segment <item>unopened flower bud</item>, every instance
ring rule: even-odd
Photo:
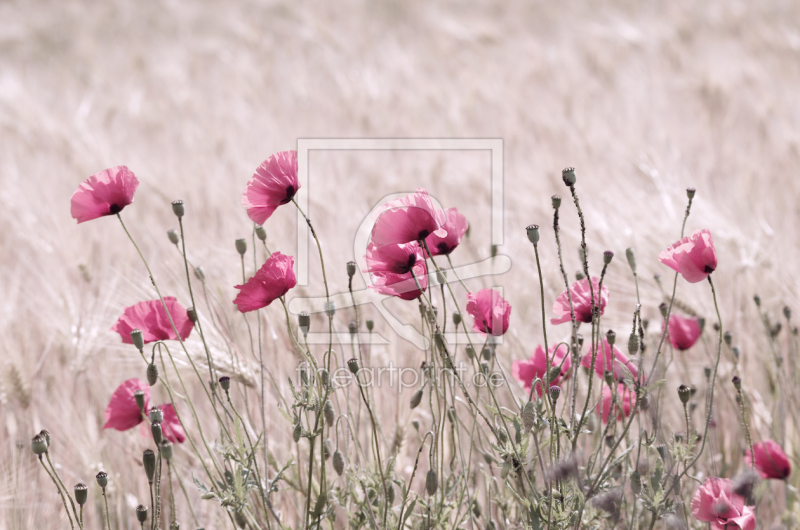
[[[418,420],[412,420],[412,426],[418,433],[420,425],[420,424]]]
[[[44,437],[37,433],[32,439],[31,447],[34,454],[39,455],[43,454],[43,453],[47,452],[47,443]]]
[[[150,386],[154,386],[158,382],[158,378],[159,374],[157,365],[154,363],[149,363],[146,370],[147,381]]]
[[[685,404],[689,401],[691,396],[691,392],[690,388],[685,385],[681,384],[677,390],[679,397],[682,403]]]
[[[426,488],[426,492],[431,496],[435,494],[438,489],[438,477],[437,472],[433,469],[429,469],[426,475],[426,482],[425,480]]]
[[[236,239],[235,242],[235,247],[238,253],[242,256],[246,253],[247,249],[247,243],[245,239]]]
[[[368,319],[367,321],[366,319],[366,326],[369,332],[372,332],[374,328],[374,322],[372,319]]]
[[[550,397],[551,401],[555,404],[560,396],[561,390],[560,386],[554,385],[550,387],[549,392]]]
[[[167,233],[169,241],[177,246],[180,240],[180,239],[179,235],[176,230],[173,229],[169,229]]]
[[[641,491],[642,487],[641,478],[639,472],[634,470],[630,474],[630,484],[631,490],[634,495],[638,495]]]
[[[731,346],[732,342],[732,334],[729,330],[723,333],[723,338],[726,344],[726,345]]]
[[[335,419],[335,411],[331,401],[327,399],[323,407],[323,411],[326,423],[328,427],[332,427],[334,423]]]
[[[560,207],[561,203],[561,197],[558,195],[553,195],[551,198],[552,205],[554,209],[558,209]]]
[[[666,461],[667,449],[665,445],[661,444],[656,447],[660,457],[661,457],[662,461]]]
[[[355,321],[351,321],[348,325],[348,329],[351,336],[351,338],[356,335],[357,329],[357,325]]]
[[[354,261],[351,261],[347,262],[346,267],[347,274],[349,278],[353,278],[356,272],[356,264]]]
[[[739,376],[735,376],[732,378],[732,382],[737,391],[741,391],[741,379]]]
[[[608,265],[612,261],[614,254],[612,251],[608,250],[603,252],[603,258],[604,264]]]
[[[230,382],[231,380],[229,376],[221,376],[218,381],[221,387],[225,392],[229,391],[230,387]]]
[[[185,213],[185,206],[183,200],[176,200],[172,202],[172,208],[174,213],[178,218],[182,218]]]
[[[241,511],[234,511],[233,514],[234,521],[238,528],[243,529],[247,528],[247,521],[244,515]]]
[[[108,483],[108,475],[105,471],[101,471],[97,473],[96,477],[96,481],[99,487],[104,490],[106,487]]]
[[[607,333],[606,335],[607,341],[608,342],[610,346],[614,346],[616,337],[616,333],[614,331],[610,329]]]
[[[636,355],[639,349],[639,344],[640,342],[639,337],[636,333],[632,333],[629,335],[628,346],[628,351],[630,356]]]
[[[143,453],[143,464],[146,475],[149,483],[152,483],[155,475],[156,463],[156,457],[154,451],[150,449],[146,449]]]
[[[612,371],[608,370],[607,369],[604,373],[604,379],[606,383],[609,387],[613,386],[614,380],[614,375]]]
[[[636,262],[635,253],[633,249],[634,248],[627,248],[626,251],[626,257],[629,265],[633,273],[636,274]]]
[[[198,266],[194,268],[194,273],[197,279],[202,282],[205,280],[205,276],[203,267],[202,266]]]
[[[302,427],[300,423],[298,423],[294,426],[292,436],[295,443],[298,443],[302,435]]]
[[[134,393],[134,398],[136,403],[138,407],[141,412],[144,412],[145,404],[145,396],[143,391],[141,390],[136,390]]]
[[[304,337],[308,333],[310,325],[310,315],[305,312],[301,312],[298,316],[298,323],[300,331],[304,334]]]
[[[130,336],[133,344],[139,351],[142,351],[144,346],[143,334],[141,330],[135,329],[130,332]]]
[[[340,450],[336,450],[333,454],[333,461],[332,461],[334,469],[340,477],[343,473],[345,465],[345,462],[343,454]]]
[[[323,444],[323,453],[325,460],[328,460],[331,456],[333,452],[333,443],[330,438],[326,438]]]
[[[413,409],[420,405],[421,401],[423,397],[423,390],[421,389],[417,389],[412,395],[410,401],[410,408]]]
[[[161,409],[156,407],[150,409],[148,416],[151,422],[155,423],[159,423],[163,422],[163,413]]]
[[[550,369],[548,373],[548,381],[550,382],[554,382],[561,374],[561,366],[557,365],[553,365]]]
[[[159,446],[160,452],[164,460],[170,461],[173,455],[173,445],[168,439],[164,438],[159,442]]]
[[[757,293],[753,298],[756,305],[760,307],[761,303],[761,298]]]
[[[528,240],[534,245],[537,245],[540,238],[539,225],[530,225],[526,228]]]
[[[575,170],[573,167],[568,167],[562,170],[562,179],[567,186],[572,186],[576,183],[576,179]]]
[[[147,516],[148,510],[147,506],[139,504],[135,509],[136,515],[138,522],[143,523],[147,520]]]
[[[151,433],[154,441],[156,445],[160,444],[163,438],[163,433],[161,423],[154,422],[150,424],[151,429]]]
[[[535,407],[534,403],[532,401],[528,401],[523,408],[521,415],[523,422],[524,431],[528,432],[534,427],[536,418]]]
[[[193,307],[191,307],[187,309],[187,317],[192,323],[196,323],[198,319],[197,310]]]
[[[347,366],[349,370],[352,374],[357,374],[359,370],[359,364],[357,359],[353,358],[347,361]]]
[[[497,436],[498,440],[502,445],[506,444],[508,440],[508,436],[506,431],[504,427],[499,427],[497,430]]]
[[[267,235],[265,230],[263,226],[256,226],[255,228],[255,232],[258,239],[262,241],[262,242],[266,240]]]
[[[664,302],[662,302],[659,306],[660,314],[661,312],[662,317],[666,318],[669,309],[668,305]]]

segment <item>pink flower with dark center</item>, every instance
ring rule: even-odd
[[[624,374],[622,367],[624,365],[630,371],[634,378],[638,377],[638,370],[637,363],[626,356],[615,346],[612,347],[604,337],[602,343],[601,350],[597,354],[594,365],[594,371],[599,376],[603,378],[605,371],[612,371],[615,381],[622,381]],[[590,344],[590,351],[581,359],[581,367],[590,368],[592,364],[592,353]]]
[[[177,340],[179,336],[176,335],[165,310],[160,300],[156,299],[138,303],[125,309],[122,315],[111,329],[121,336],[123,343],[133,344],[130,334],[132,330],[137,329],[142,331],[144,342],[149,343],[161,340]],[[164,297],[164,302],[180,336],[181,340],[186,340],[192,331],[194,324],[188,317],[187,310],[173,297]]]
[[[245,284],[234,287],[241,290],[233,302],[238,308],[240,312],[244,313],[260,309],[269,305],[275,300],[284,295],[297,284],[293,269],[294,257],[281,254],[280,252],[274,252],[254,275]]]
[[[435,233],[430,234],[426,239],[426,243],[432,255],[450,255],[460,243],[469,226],[465,217],[459,212],[457,208],[451,208],[446,210],[447,220],[442,228],[448,233],[443,238]]]
[[[695,230],[691,236],[685,237],[672,245],[666,250],[660,253],[658,259],[663,263],[682,275],[689,283],[697,283],[707,278],[717,268],[717,260],[712,237],[709,229]]]
[[[139,182],[133,173],[125,166],[118,166],[101,171],[93,175],[84,181],[73,194],[71,198],[71,216],[80,223],[98,218],[103,216],[114,215],[122,211],[125,207],[133,202],[135,192]]]
[[[592,298],[588,279],[585,278],[572,284],[569,290],[571,297],[576,320],[580,322],[588,323],[592,321]],[[558,316],[551,319],[551,324],[555,325],[571,321],[570,302],[566,291],[564,291],[557,298],[553,306],[553,312]],[[608,302],[609,291],[604,285],[601,292],[599,288],[599,281],[597,277],[592,277],[592,287],[594,295],[594,302],[599,308],[599,315],[602,315]]]
[[[506,300],[501,297],[499,293],[491,289],[482,289],[476,293],[468,293],[467,300],[466,310],[474,318],[473,327],[476,331],[497,336],[503,335],[508,330],[511,308],[510,304]]]
[[[418,188],[416,193],[389,202],[381,206],[376,212],[377,217],[370,236],[371,242],[378,246],[394,244],[402,244],[426,239],[429,235],[434,234],[440,237],[445,237],[447,233],[443,226],[447,221],[447,214],[442,210],[435,207],[425,188]]]
[[[754,444],[753,449],[755,453],[755,462],[754,467],[761,477],[765,479],[773,479],[784,480],[788,478],[791,473],[791,465],[787,456],[780,445],[770,439]],[[745,452],[745,460],[747,464],[752,464],[751,454],[749,448]]]
[[[159,406],[163,413],[162,432],[164,436],[172,443],[183,443],[186,439],[185,431],[184,431],[178,418],[172,403],[166,403]]]
[[[369,244],[365,258],[368,272],[387,272],[401,275],[409,273],[413,270],[419,276],[420,267],[418,265],[424,261],[424,253],[418,242],[414,241],[405,244],[376,246],[373,242]]]
[[[251,220],[257,224],[262,225],[273,213],[279,206],[290,202],[299,190],[297,152],[292,150],[275,153],[265,160],[257,169],[247,184],[241,200]]]
[[[693,346],[699,338],[702,331],[699,325],[697,318],[689,317],[684,317],[671,313],[669,323],[668,338],[673,347],[682,351],[687,350]],[[662,321],[662,331],[665,325]]]
[[[143,421],[143,417],[134,397],[134,393],[138,390],[144,391],[145,407],[147,411],[150,395],[150,389],[147,383],[136,378],[132,378],[124,382],[115,390],[105,411],[104,415],[106,422],[102,429],[108,429],[112,428],[121,431],[125,431],[134,427]]]
[[[420,262],[415,267],[414,272],[417,276],[422,292],[418,289],[415,281],[411,273],[405,274],[399,274],[388,272],[377,272],[371,273],[372,284],[369,287],[379,293],[391,296],[396,296],[404,300],[413,300],[419,298],[428,287],[427,272],[424,262]]]
[[[710,476],[697,490],[692,500],[691,507],[693,517],[698,521],[710,523],[713,530],[729,530],[735,528],[739,528],[743,530],[756,530],[756,519],[752,508],[744,505],[744,497],[733,493],[730,480]]]
[[[512,374],[515,379],[523,383],[526,391],[530,391],[533,379],[538,378],[544,381],[546,373],[547,359],[545,355],[543,346],[539,345],[535,350],[532,356],[529,360],[514,360],[512,364]],[[559,344],[557,351],[555,346],[549,347],[549,356],[551,360],[551,367],[561,365],[561,372],[555,379],[550,381],[550,386],[554,386],[559,385],[561,381],[569,377],[569,371],[571,367],[571,360],[568,354],[568,347],[564,344]],[[536,391],[540,397],[542,394],[542,386],[537,384]]]
[[[614,391],[606,385],[603,386],[603,396],[602,401],[598,402],[596,410],[601,415],[603,423],[608,423],[612,408],[617,411],[617,420],[622,420],[626,417],[630,416],[632,410],[634,409],[636,400],[635,393],[623,384],[618,384]],[[613,403],[614,394],[616,399],[616,404]]]

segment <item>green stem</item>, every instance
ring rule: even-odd
[[[74,530],[74,524],[71,517],[69,509],[67,505],[65,497],[65,493],[63,492],[59,483],[50,471],[40,455],[37,457],[47,473],[53,481],[61,498],[72,529]]]

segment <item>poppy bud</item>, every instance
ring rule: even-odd
[[[357,330],[357,325],[355,321],[351,321],[348,325],[348,329],[350,333],[351,337],[352,337],[356,334]]]
[[[96,478],[97,484],[104,490],[106,487],[108,483],[108,476],[106,472],[101,471],[97,473]]]
[[[613,447],[615,441],[615,437],[612,435],[607,435],[605,438],[605,443],[608,448]]]
[[[348,277],[352,279],[356,272],[356,263],[353,261],[348,261],[346,265],[346,269]]]
[[[687,196],[690,200],[694,198],[696,191],[696,189],[692,187],[690,187],[686,189]]]
[[[177,246],[180,240],[179,236],[176,230],[172,229],[170,229],[167,233],[169,241]]]
[[[142,351],[144,346],[143,335],[142,331],[138,329],[133,329],[130,334],[133,345],[140,351]]]
[[[83,483],[79,483],[74,486],[74,494],[76,502],[82,507],[87,501],[88,497],[88,490],[87,486]]]
[[[336,450],[333,454],[333,465],[334,469],[339,476],[343,474],[345,463],[344,457],[342,451]]]
[[[560,207],[561,203],[561,197],[558,195],[553,195],[551,198],[552,205],[554,209],[558,209]]]
[[[51,443],[51,437],[50,433],[46,429],[42,429],[39,434],[44,438],[48,448],[50,448],[49,447]]]
[[[490,368],[488,363],[484,362],[483,362],[481,363],[480,364],[481,372],[486,376],[488,376],[490,372]]]
[[[189,320],[193,323],[196,323],[198,319],[197,313],[195,307],[191,307],[187,309],[187,316]]]
[[[540,238],[539,225],[530,225],[526,228],[528,240],[534,245],[537,245]]]
[[[391,483],[387,485],[387,499],[390,506],[392,505],[395,498],[395,492],[393,484],[391,484]]]
[[[31,447],[34,454],[39,455],[46,453],[48,448],[47,443],[45,439],[41,434],[36,434],[32,439]]]
[[[737,391],[741,391],[741,379],[739,376],[735,376],[732,378],[732,382]]]
[[[152,483],[155,475],[156,461],[156,457],[154,451],[150,449],[148,449],[143,452],[143,464],[147,478],[149,483]]]
[[[634,495],[638,495],[641,491],[642,487],[641,478],[639,472],[634,470],[630,474],[630,484],[631,490]]]
[[[639,349],[639,336],[635,333],[631,333],[629,337],[628,344],[628,351],[630,356],[636,355]]]
[[[144,412],[145,403],[145,399],[144,392],[141,390],[136,390],[134,393],[134,398],[136,403],[138,407],[141,412]]]
[[[140,523],[144,523],[147,519],[147,516],[148,508],[144,505],[139,504],[135,509],[137,519]]]
[[[310,325],[310,315],[305,312],[301,312],[298,316],[298,322],[299,328],[304,335],[307,335]]]
[[[608,250],[603,252],[603,260],[606,265],[610,264],[614,255],[613,251]]]
[[[523,422],[523,426],[526,432],[531,430],[535,424],[536,417],[535,410],[535,406],[533,402],[529,401],[524,406],[521,414]]]
[[[477,518],[480,518],[482,514],[482,510],[480,505],[477,500],[473,500],[472,505],[472,511],[473,515]]]
[[[551,367],[549,372],[548,373],[548,381],[551,382],[555,381],[560,375],[561,373],[561,367],[557,365]]]
[[[301,382],[303,386],[308,386],[308,376],[306,370],[303,368],[301,368],[299,373]]]
[[[410,400],[410,408],[413,409],[417,407],[421,402],[423,395],[423,389],[419,389],[413,393]]]
[[[567,186],[572,186],[576,183],[576,179],[575,170],[573,167],[568,167],[562,170],[562,178],[564,182]]]
[[[174,213],[178,218],[182,218],[185,213],[185,206],[183,200],[176,200],[172,202],[172,208]]]
[[[247,243],[245,239],[236,239],[235,242],[235,247],[238,253],[242,256],[246,253],[247,249]]]
[[[168,439],[164,438],[159,442],[159,446],[160,452],[162,456],[165,460],[170,461],[173,455],[173,445]]]
[[[506,430],[502,427],[501,427],[497,429],[497,436],[498,440],[502,445],[506,444],[508,440],[508,436]]]
[[[148,384],[153,387],[158,381],[159,374],[157,366],[155,363],[149,363],[146,372]]]
[[[691,396],[690,388],[685,385],[681,384],[677,390],[680,399],[683,404],[687,404]]]
[[[712,372],[712,368],[709,366],[705,366],[704,369],[704,374],[706,378],[706,379],[710,379]]]
[[[761,304],[761,299],[759,295],[757,294],[753,297],[755,303],[759,308]]]
[[[419,431],[420,424],[418,420],[412,420],[412,425],[417,432]]]
[[[614,380],[614,375],[612,371],[606,370],[604,373],[604,379],[606,383],[609,387],[613,386]]]
[[[180,523],[177,521],[173,521],[170,523],[169,530],[180,530]]]
[[[302,435],[302,427],[299,422],[294,426],[292,436],[295,443],[298,443]]]
[[[161,423],[154,422],[150,424],[151,432],[154,442],[158,445],[162,441],[163,435]]]
[[[326,314],[328,314],[329,318],[333,318],[334,314],[335,314],[336,308],[335,304],[333,301],[327,302],[326,300],[325,305],[325,310]]]
[[[161,409],[156,407],[152,407],[149,412],[149,418],[152,423],[163,423],[163,413]]]
[[[627,248],[626,251],[626,257],[629,265],[631,269],[634,274],[636,273],[636,262],[635,253],[633,249],[634,248]]]
[[[473,359],[475,356],[475,351],[473,346],[468,344],[465,348],[465,350],[466,354],[469,359]]]
[[[662,317],[666,318],[669,309],[668,305],[664,302],[662,302],[659,306],[660,314],[661,312]]]
[[[450,422],[451,423],[455,423],[455,410],[453,406],[451,406],[447,411],[447,417]]]
[[[555,404],[560,396],[561,389],[558,385],[554,385],[550,387],[549,392],[550,397],[551,401]]]
[[[723,338],[725,342],[728,346],[731,346],[732,340],[732,334],[729,330],[723,333]]]
[[[613,330],[608,330],[607,335],[606,333],[607,341],[611,347],[615,344],[616,334]]]
[[[326,423],[329,427],[333,426],[335,419],[335,412],[332,404],[330,400],[326,400],[326,401],[323,407],[323,411]]]
[[[429,469],[426,475],[426,479],[425,483],[426,487],[426,492],[431,496],[435,494],[438,489],[438,477],[437,472],[433,469]]]
[[[737,363],[740,357],[740,350],[738,346],[732,348],[732,351],[734,355]]]
[[[329,459],[330,458],[333,451],[333,444],[330,438],[326,438],[323,444],[323,453],[325,460]]]
[[[366,319],[366,326],[369,332],[372,332],[374,328],[374,322],[372,319],[368,319],[367,321]]]
[[[198,266],[194,269],[194,273],[196,277],[196,278],[202,282],[205,280],[205,276],[203,267],[202,266]]]
[[[575,275],[577,281],[580,281],[586,278],[585,274],[581,271],[580,270],[576,272]]]
[[[640,410],[645,411],[647,411],[649,407],[649,397],[647,393],[639,398],[639,406]]]
[[[359,364],[357,359],[353,358],[347,361],[347,366],[349,370],[352,374],[357,374],[359,370]]]
[[[662,461],[666,461],[667,450],[665,445],[661,444],[656,447],[658,453],[662,460]]]
[[[231,380],[229,376],[221,376],[218,381],[223,390],[227,392],[230,388],[230,382]]]

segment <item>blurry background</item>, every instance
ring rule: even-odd
[[[654,335],[660,330],[658,305],[663,299],[652,274],[660,273],[671,286],[672,273],[656,261],[657,253],[678,238],[688,185],[698,189],[686,232],[707,226],[713,233],[720,262],[716,276],[724,324],[742,350],[741,369],[753,382],[755,438],[773,436],[773,403],[764,377],[768,346],[751,297],[757,291],[776,321],[784,304],[796,306],[800,215],[798,208],[800,41],[797,3],[784,1],[742,2],[495,2],[349,1],[333,3],[188,1],[114,2],[4,0],[0,2],[0,442],[0,528],[51,528],[62,509],[52,485],[29,450],[29,439],[43,427],[53,434],[53,454],[68,485],[83,480],[98,501],[93,475],[102,467],[111,474],[112,523],[130,529],[134,506],[146,497],[146,482],[138,464],[148,440],[135,432],[102,431],[103,412],[113,388],[129,377],[144,377],[144,367],[133,349],[108,330],[126,305],[155,296],[140,261],[113,217],[77,226],[69,212],[69,196],[84,178],[109,166],[127,164],[141,181],[135,202],[122,213],[149,261],[164,292],[189,305],[181,261],[164,233],[177,225],[168,203],[185,199],[188,255],[204,266],[214,298],[242,334],[245,327],[230,304],[242,274],[233,239],[249,236],[252,227],[239,201],[245,183],[262,160],[275,151],[295,148],[297,137],[402,137],[503,138],[505,150],[505,243],[498,251],[512,257],[510,273],[471,282],[471,287],[502,285],[513,308],[510,339],[500,352],[506,364],[529,355],[542,338],[538,281],[525,225],[540,223],[547,309],[561,289],[552,230],[551,194],[563,194],[562,220],[565,262],[571,276],[578,268],[579,224],[559,174],[563,166],[576,166],[593,272],[599,271],[603,249],[616,252],[607,281],[612,297],[604,324],[627,329],[635,297],[624,248],[637,249],[644,309]],[[489,153],[323,152],[312,154],[309,214],[320,234],[334,292],[346,289],[345,263],[353,258],[353,235],[364,216],[384,195],[426,187],[446,206],[458,206],[472,223],[470,236],[452,258],[457,265],[489,257]],[[279,307],[266,312],[276,336],[265,336],[266,354],[279,382],[295,369]],[[295,211],[285,206],[266,223],[271,249],[296,253]],[[393,339],[390,328],[378,319],[375,326],[392,344],[374,352],[378,359],[416,367],[423,353]],[[697,347],[668,381],[668,400],[679,382],[702,385],[706,351]],[[678,298],[713,322],[709,286],[678,281]],[[289,423],[270,412],[270,448],[282,462],[292,455]],[[721,419],[717,445],[738,465],[741,437],[737,421]],[[379,413],[388,425],[408,418],[407,399],[390,395]],[[183,475],[201,524],[214,529],[216,509],[200,502],[188,472]],[[318,263],[312,246],[311,285],[295,294],[322,295]],[[387,305],[408,323],[418,322],[417,306],[392,301]],[[732,365],[727,351],[720,383],[728,387]],[[100,528],[99,511],[90,505],[88,527]],[[344,331],[352,315],[339,310],[336,324]],[[268,387],[268,406],[278,406],[274,396],[287,389]],[[241,335],[241,359],[254,363]],[[570,332],[564,327],[548,329],[556,339]],[[192,526],[184,502],[179,502],[185,526]],[[217,335],[211,340],[221,352],[225,342]],[[196,335],[188,346],[202,354]]]

